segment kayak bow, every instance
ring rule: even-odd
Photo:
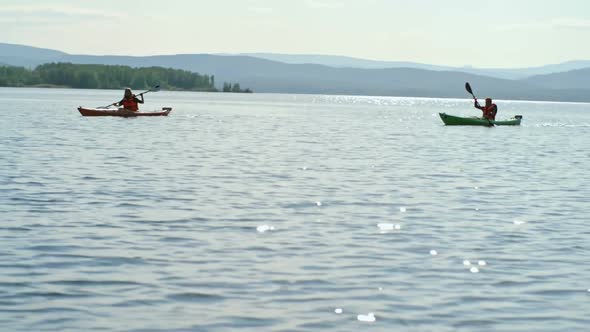
[[[450,115],[445,114],[447,113],[438,113],[441,119],[445,125],[456,125],[479,126],[499,126],[503,125],[508,126],[516,126],[520,125],[522,119],[522,115],[515,115],[513,118],[505,120],[488,120],[483,118],[473,117],[461,117]]]
[[[128,117],[151,116],[167,116],[173,110],[169,107],[163,107],[162,111],[150,112],[136,112],[124,109],[119,109],[113,110],[105,109],[87,108],[79,107],[78,110],[82,116],[109,116]]]

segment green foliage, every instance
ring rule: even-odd
[[[224,92],[243,93],[252,93],[252,90],[248,89],[250,88],[245,89],[241,89],[240,84],[238,83],[233,83],[235,84],[224,82],[222,90]]]
[[[165,90],[217,91],[214,85],[214,77],[186,71],[159,67],[133,68],[126,66],[96,65],[83,65],[67,63],[50,63],[41,65],[32,70],[22,67],[0,66],[0,86],[17,86],[15,87],[42,85],[51,85],[75,88],[96,89],[119,89],[127,87],[135,89],[149,89],[158,84]]]
[[[0,66],[0,86],[5,87],[11,86],[20,87],[34,85],[39,83],[38,78],[29,70],[23,67]]]

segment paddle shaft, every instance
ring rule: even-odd
[[[147,90],[143,92],[136,95],[136,96],[140,96],[145,94],[149,92],[151,92],[154,90],[150,89],[148,90]]]
[[[479,103],[473,92],[471,87],[469,83],[467,82],[465,83],[465,87],[467,91],[467,92],[471,94],[475,102],[479,105]]]
[[[138,95],[138,96],[141,95],[145,94],[149,92],[155,92],[159,91],[160,87],[160,85],[157,85],[155,86],[151,89],[145,91],[139,94]]]

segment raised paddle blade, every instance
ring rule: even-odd
[[[159,84],[155,86],[151,89],[143,92],[137,95],[142,95],[147,93],[150,92],[156,92],[160,91],[160,86]]]
[[[466,82],[465,84],[465,88],[467,91],[467,92],[471,94],[474,100],[477,105],[478,107],[479,105],[479,104],[477,100],[477,99],[473,93],[472,89],[469,83],[470,82]]]
[[[467,91],[469,93],[473,95],[473,93],[470,85],[469,82],[466,82],[465,84],[465,88]]]

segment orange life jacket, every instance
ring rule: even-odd
[[[125,109],[133,111],[137,111],[139,110],[138,103],[136,100],[136,98],[134,95],[130,98],[124,98],[122,101],[122,105]]]
[[[496,112],[497,114],[497,106],[496,104],[492,104],[488,107],[484,106],[482,110],[483,112],[483,118],[490,120],[495,120]]]

